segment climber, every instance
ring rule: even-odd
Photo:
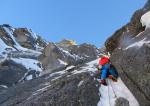
[[[100,58],[99,63],[99,68],[97,69],[101,70],[100,80],[101,78],[100,83],[100,84],[107,85],[106,80],[107,76],[110,80],[111,79],[116,82],[117,80],[118,74],[115,68],[111,63],[108,56],[104,56]]]

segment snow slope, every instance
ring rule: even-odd
[[[99,100],[98,106],[115,106],[115,100],[120,97],[121,97],[129,101],[129,105],[132,106],[139,106],[139,104],[135,97],[133,95],[130,91],[125,85],[119,77],[118,82],[114,82],[109,79],[107,80],[108,86],[103,86],[102,84],[99,90],[101,95],[100,102]]]

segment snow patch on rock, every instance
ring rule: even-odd
[[[146,13],[141,17],[141,21],[143,27],[144,26],[147,28],[145,29],[150,28],[150,11]]]
[[[42,72],[42,67],[39,66],[40,62],[39,64],[39,61],[31,59],[23,58],[12,58],[13,61],[24,66],[25,67],[27,68],[25,69],[38,71]]]
[[[60,59],[57,60],[59,61],[61,65],[66,65],[64,66],[68,65],[68,64]]]
[[[32,80],[34,78],[32,77],[34,76],[30,75],[25,78],[28,80]]]
[[[145,37],[144,39],[134,43],[126,47],[124,50],[126,50],[133,47],[138,47],[139,48],[143,46],[145,44],[149,44],[150,42],[150,41],[147,41]]]
[[[0,85],[0,87],[7,88],[9,88],[5,85]]]
[[[78,87],[82,86],[82,85],[84,82],[85,81],[80,81],[78,85]]]

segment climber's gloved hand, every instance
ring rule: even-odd
[[[100,70],[101,70],[102,66],[100,65],[98,65],[97,69]]]

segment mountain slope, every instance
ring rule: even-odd
[[[68,67],[74,67],[80,64],[83,64],[89,61],[96,59],[99,55],[100,51],[94,45],[86,44],[77,45],[77,44],[70,40],[61,40],[63,41],[57,43],[49,42],[48,42],[44,40],[38,35],[34,33],[31,29],[23,28],[14,28],[9,25],[5,24],[0,26],[0,46],[1,44],[0,51],[0,85],[2,89],[4,88],[8,88],[14,86],[19,83],[23,83],[24,81],[31,80],[48,73],[51,73],[66,69]]]
[[[4,91],[0,93],[0,105],[3,106],[42,106],[71,106],[69,105],[76,106],[116,106],[118,103],[123,104],[127,104],[131,106],[137,106],[139,105],[137,101],[132,94],[120,79],[116,82],[112,82],[111,80],[108,80],[108,85],[107,87],[102,85],[100,87],[97,80],[94,76],[97,70],[98,59],[91,62],[84,64],[72,67],[72,66],[60,71],[51,73],[49,74],[45,74],[45,75],[33,80],[25,82],[26,83],[15,85],[17,86],[9,88],[2,90]]]
[[[96,69],[95,65],[97,64],[97,60],[90,63],[85,64],[76,66],[77,67],[69,67],[64,70],[56,72],[54,72],[50,74],[45,74],[45,75],[33,80],[24,82],[25,83],[18,84],[14,87],[6,88],[1,91],[0,96],[0,105],[3,106],[42,106],[50,106],[48,105],[55,106],[71,106],[69,105],[76,106],[96,106],[99,100],[99,90],[98,92],[99,85],[96,79],[94,79],[93,75],[97,69]]]

